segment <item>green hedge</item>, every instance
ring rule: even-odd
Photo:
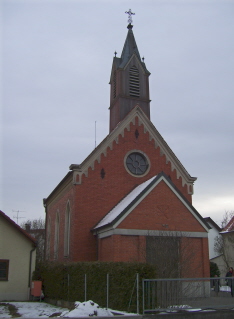
[[[97,303],[102,307],[106,307],[107,303],[107,274],[109,274],[109,308],[126,311],[136,312],[137,299],[136,286],[136,274],[139,273],[139,294],[140,306],[142,303],[142,279],[145,278],[149,279],[156,278],[156,269],[153,265],[142,263],[130,263],[98,262],[81,262],[77,263],[45,263],[38,265],[38,269],[35,271],[33,279],[36,280],[42,280],[45,297],[57,300],[74,301],[85,301],[85,274],[86,276],[86,300],[92,300]]]

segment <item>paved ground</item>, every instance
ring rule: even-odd
[[[202,298],[198,300],[189,302],[189,305],[196,308],[204,308],[223,309],[234,309],[234,297],[232,297],[230,293],[224,292],[219,292],[218,296],[212,296],[208,298]]]

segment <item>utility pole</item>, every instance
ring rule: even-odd
[[[22,218],[26,218],[24,217],[19,217],[19,213],[21,212],[25,212],[26,211],[22,211],[18,210],[16,211],[12,210],[12,212],[16,212],[17,213],[15,217],[14,215],[13,218],[16,218],[17,222],[18,225],[18,220]]]

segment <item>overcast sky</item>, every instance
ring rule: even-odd
[[[114,50],[120,57],[127,32],[127,16],[125,12],[130,8],[136,13],[133,17],[133,30],[140,54],[144,59],[150,73],[151,120],[191,176],[197,177],[194,188],[193,205],[203,217],[210,217],[219,223],[224,212],[234,210],[234,0],[136,0],[132,1],[100,0],[93,1],[89,0],[1,0],[2,37],[1,56],[1,188],[0,209],[16,221],[17,210],[20,224],[28,219],[44,218],[43,198],[47,197],[69,170],[69,164],[80,164],[95,147],[95,120],[97,145],[109,132],[109,82]]]

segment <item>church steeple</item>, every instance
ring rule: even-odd
[[[129,20],[128,31],[120,59],[116,55],[116,51],[113,60],[110,82],[111,87],[110,102],[110,132],[115,128],[136,105],[139,105],[148,117],[150,119],[150,110],[149,87],[149,80],[148,80],[150,73],[147,69],[144,62],[141,59],[132,29],[133,28],[131,16],[133,13],[129,10]]]

